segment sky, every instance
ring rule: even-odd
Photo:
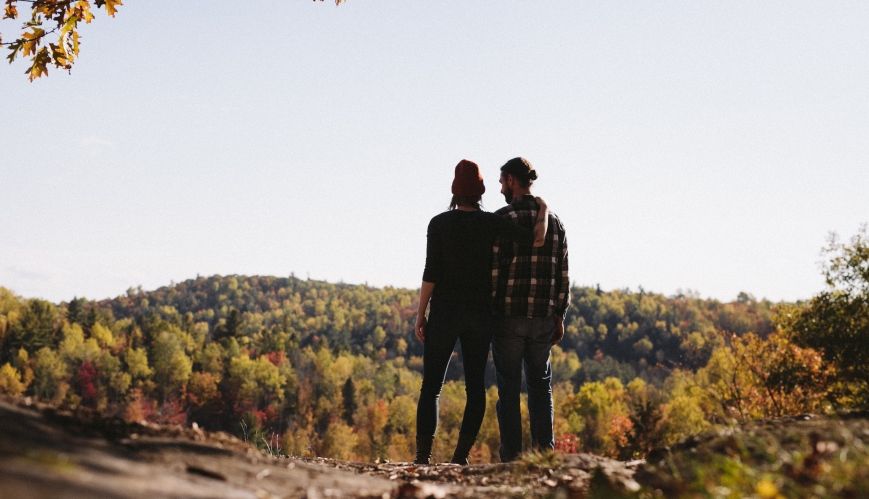
[[[674,294],[690,290],[701,296],[732,301],[741,290],[774,301],[805,299],[823,289],[820,252],[832,230],[848,239],[869,216],[869,1],[685,1],[411,2],[349,0],[342,5],[304,0],[184,2],[127,0],[114,19],[101,15],[82,30],[82,52],[70,75],[52,68],[48,77],[29,84],[23,61],[0,66],[0,284],[22,296],[64,301],[74,297],[109,298],[136,286],[152,289],[201,275],[258,274],[413,288],[420,286],[428,219],[447,208],[454,165],[463,157],[479,163],[486,180],[485,209],[494,211],[505,204],[498,187],[499,166],[515,155],[528,158],[540,174],[533,191],[544,198],[566,226],[573,283]],[[10,40],[18,24],[3,21],[0,32]]]

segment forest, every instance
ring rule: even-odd
[[[79,298],[57,304],[0,289],[0,394],[33,398],[62,408],[88,410],[136,421],[188,425],[231,432],[275,454],[367,461],[410,461],[414,451],[415,413],[422,372],[422,346],[412,335],[418,291],[280,277],[234,275],[199,277],[150,291],[132,287],[124,295],[101,302]],[[732,303],[702,298],[692,293],[667,296],[642,290],[602,290],[598,287],[573,286],[563,342],[551,352],[558,452],[585,451],[623,459],[636,458],[710,428],[762,418],[804,413],[831,413],[869,407],[869,346],[869,239],[864,228],[848,242],[832,238],[825,250],[824,275],[828,288],[799,303],[775,303],[742,293]],[[435,458],[446,459],[456,439],[465,401],[460,355],[454,354],[441,397]],[[490,359],[487,413],[471,462],[497,461],[498,431],[494,407],[498,395]]]

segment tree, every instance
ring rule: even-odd
[[[107,15],[114,17],[123,0],[5,0],[4,19],[29,19],[22,26],[21,31],[16,39],[5,43],[0,33],[0,44],[10,49],[7,58],[11,64],[19,56],[30,58],[30,65],[26,72],[30,81],[47,75],[49,65],[69,71],[79,54],[80,46],[79,23],[90,24],[95,18],[94,10],[104,9]],[[30,15],[23,15],[19,10],[19,4],[30,4]],[[336,0],[336,5],[340,3],[344,0]]]
[[[282,402],[284,395],[283,389],[286,383],[285,377],[281,375],[280,369],[263,355],[255,360],[250,358],[245,353],[231,359],[228,371],[228,384],[237,416],[250,412],[255,412],[266,408],[269,404]]]
[[[212,373],[204,372],[193,372],[188,383],[187,395],[189,403],[195,408],[201,407],[219,398],[218,377]]]
[[[614,457],[618,456],[628,444],[628,437],[634,427],[629,417],[626,392],[620,380],[610,377],[601,382],[593,382],[584,384],[577,394],[565,402],[568,419],[574,419],[581,445],[584,449]]]
[[[34,361],[34,382],[32,386],[34,395],[44,400],[53,400],[56,396],[63,397],[65,391],[61,387],[67,375],[67,370],[66,365],[55,351],[43,346],[36,354]]]
[[[186,354],[181,342],[180,332],[174,329],[160,332],[154,344],[154,378],[162,389],[164,398],[177,392],[182,395],[181,391],[185,388],[192,372],[192,362]]]
[[[330,422],[327,431],[324,432],[318,452],[318,455],[331,457],[336,459],[347,460],[353,458],[353,450],[356,446],[358,441],[358,436],[353,430],[352,426],[345,424],[343,420],[339,419],[335,419]]]
[[[18,38],[10,42],[4,42],[0,36],[0,43],[7,46],[9,50],[7,58],[11,64],[19,55],[30,58],[31,63],[26,72],[30,81],[48,74],[47,68],[50,64],[61,69],[70,70],[79,53],[80,46],[79,23],[90,24],[95,17],[94,10],[104,8],[107,14],[113,18],[122,0],[34,0],[30,2],[22,0],[6,0],[4,19],[14,20],[24,17],[29,19],[23,26]],[[18,9],[18,3],[30,3],[30,16],[21,16]]]
[[[25,387],[18,372],[13,366],[8,363],[4,363],[0,369],[0,393],[16,396],[20,395],[24,392]]]
[[[148,359],[146,350],[142,348],[131,348],[126,351],[125,358],[127,369],[133,380],[144,380],[151,376],[152,370],[148,364]]]
[[[356,395],[356,391],[355,386],[351,377],[348,377],[342,389],[342,395],[343,405],[342,416],[347,425],[353,426],[355,414],[357,410]]]
[[[660,437],[666,445],[671,445],[689,436],[697,434],[707,429],[711,426],[702,408],[702,404],[705,394],[704,390],[695,382],[694,376],[689,372],[675,371],[667,381],[669,389],[669,400],[661,408],[661,417],[656,430],[660,433]]]
[[[86,321],[86,311],[87,299],[75,297],[71,300],[67,306],[67,322],[82,324]]]
[[[806,307],[785,318],[785,327],[791,331],[795,342],[821,351],[826,361],[834,364],[839,372],[839,382],[840,402],[844,405],[869,406],[869,331],[869,235],[864,224],[848,243],[841,242],[836,235],[832,234],[823,252],[828,258],[823,269],[827,289],[812,298]]]
[[[662,399],[658,389],[640,378],[635,378],[626,385],[627,401],[630,417],[633,427],[633,434],[630,440],[630,446],[634,452],[640,455],[645,455],[660,444],[659,434],[654,430],[661,418],[660,408]]]
[[[98,322],[93,325],[90,332],[90,336],[96,340],[98,344],[102,347],[109,347],[113,346],[114,342],[114,338],[111,330]]]
[[[226,338],[235,338],[240,322],[238,310],[232,309],[224,322],[216,327],[214,333],[214,340],[220,340]]]
[[[44,300],[32,299],[24,310],[19,321],[11,326],[4,349],[9,353],[16,352],[21,348],[34,352],[43,347],[53,347],[57,339],[56,323],[58,316],[56,306]]]

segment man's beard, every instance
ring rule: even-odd
[[[513,203],[512,202],[513,199],[512,192],[509,191],[505,193],[502,193],[504,197],[507,204]]]

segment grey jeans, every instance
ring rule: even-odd
[[[553,428],[553,408],[550,358],[551,342],[557,318],[553,317],[542,318],[502,317],[497,320],[493,340],[493,356],[496,369],[499,395],[497,410],[501,442],[500,455],[502,462],[514,460],[522,450],[522,432],[520,410],[520,397],[523,366],[525,371],[532,442],[532,447],[537,450],[554,449]]]

